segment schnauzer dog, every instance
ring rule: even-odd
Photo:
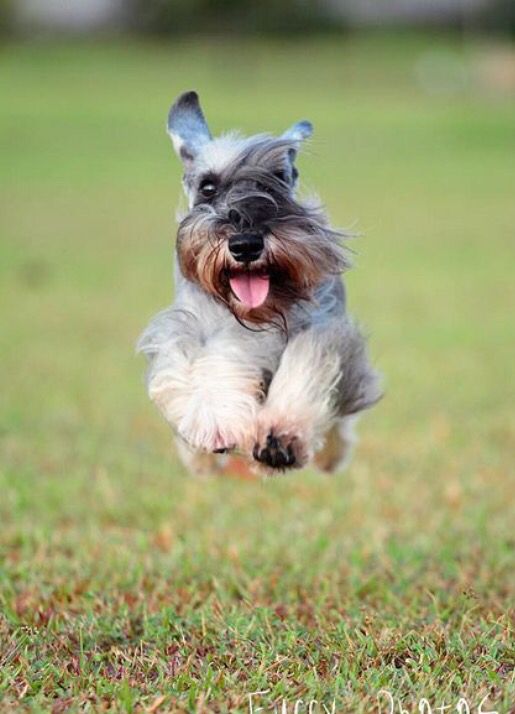
[[[179,453],[191,471],[217,471],[228,451],[242,454],[259,469],[269,474],[304,466],[313,458],[320,469],[330,471],[342,466],[353,444],[353,424],[357,414],[381,398],[378,376],[369,363],[363,338],[346,312],[344,289],[340,274],[350,266],[341,233],[331,228],[320,206],[296,198],[298,174],[295,162],[301,143],[313,133],[308,121],[298,122],[278,138],[264,133],[246,138],[235,132],[212,138],[195,92],[182,93],[168,113],[168,132],[184,166],[183,186],[190,206],[177,231],[176,302],[153,319],[139,340],[139,349],[148,358],[148,393],[177,434]]]

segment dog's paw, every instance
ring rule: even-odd
[[[194,450],[218,454],[232,452],[251,430],[251,423],[245,424],[241,420],[236,424],[220,419],[218,414],[209,414],[204,410],[203,417],[196,420],[190,419],[183,419],[177,430],[180,437]]]
[[[306,463],[308,459],[308,452],[300,436],[291,430],[283,431],[272,427],[260,437],[259,436],[254,446],[252,453],[254,460],[259,464],[261,468],[270,473],[285,471],[291,469],[302,468]]]
[[[206,398],[202,395],[197,395],[187,403],[187,407],[177,424],[177,430],[180,437],[193,449],[213,453],[224,453],[231,452],[236,449],[248,452],[249,444],[253,442],[258,405],[257,400],[253,394],[237,393],[221,393],[218,400]]]
[[[229,441],[228,441],[220,436],[214,440],[208,448],[213,454],[224,454],[229,453],[236,448],[236,442],[229,437]]]
[[[253,456],[255,460],[262,464],[271,468],[280,469],[285,469],[294,466],[296,460],[293,446],[293,442],[287,443],[274,435],[272,431],[267,435],[264,445],[256,443],[253,450]]]

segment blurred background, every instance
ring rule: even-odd
[[[1,0],[1,203],[4,330],[2,356],[7,384],[3,397],[7,434],[26,429],[24,445],[58,423],[65,429],[115,431],[120,439],[146,426],[142,439],[155,439],[162,428],[149,414],[141,386],[141,365],[132,356],[132,344],[151,313],[170,301],[175,206],[178,202],[180,169],[163,129],[169,103],[185,88],[198,89],[214,133],[236,126],[247,132],[278,131],[303,116],[315,122],[315,138],[301,161],[305,189],[319,191],[336,224],[353,227],[364,235],[355,242],[356,268],[348,277],[352,307],[372,333],[372,352],[386,373],[388,399],[371,419],[427,433],[430,420],[444,421],[475,436],[490,409],[492,422],[504,424],[503,405],[508,408],[507,346],[514,333],[508,299],[512,296],[514,99],[515,95],[514,4],[505,0],[294,0],[250,2],[235,0]],[[425,409],[422,421],[414,418],[414,411]],[[54,435],[57,448],[65,448],[63,440]]]
[[[513,3],[508,0],[394,0],[387,2],[376,0],[269,0],[258,3],[234,0],[95,0],[85,3],[78,0],[13,0],[2,0],[5,26],[29,31],[72,32],[126,31],[147,32],[163,36],[212,32],[257,34],[262,33],[312,33],[318,31],[338,31],[378,27],[464,28],[513,34],[515,19]]]
[[[82,617],[93,649],[105,627],[121,623],[127,610],[150,613],[170,603],[193,621],[198,603],[183,598],[192,582],[208,603],[213,594],[245,619],[245,591],[255,607],[297,602],[301,592],[314,603],[324,581],[333,598],[343,598],[351,623],[377,617],[417,629],[423,617],[445,618],[467,587],[475,591],[474,633],[461,622],[460,637],[466,643],[503,614],[513,566],[514,363],[515,87],[515,4],[508,0],[262,0],[258,3],[231,0],[0,0],[0,367],[0,574],[2,578],[0,636],[10,637],[20,625],[51,627],[64,637]],[[303,190],[319,192],[334,222],[362,233],[353,243],[355,269],[347,276],[350,310],[365,324],[374,361],[385,375],[386,399],[362,420],[360,446],[349,472],[330,480],[308,472],[264,484],[216,478],[208,485],[189,479],[175,458],[168,429],[145,396],[142,360],[134,356],[134,343],[150,316],[171,302],[174,214],[180,192],[180,168],[163,127],[170,103],[186,89],[197,89],[212,130],[280,131],[302,117],[314,122],[315,136],[299,161]],[[25,659],[3,671],[11,696],[51,697],[55,687],[51,670],[41,666],[38,633],[32,632]],[[450,609],[430,609],[423,592],[450,599]],[[487,681],[502,698],[504,670],[499,666]],[[381,601],[384,578],[397,598]],[[472,659],[480,674],[485,660]],[[118,647],[127,645],[122,627]]]

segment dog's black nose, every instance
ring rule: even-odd
[[[261,235],[253,233],[236,234],[229,239],[229,250],[236,261],[248,263],[257,260],[260,256],[264,247],[264,241]]]

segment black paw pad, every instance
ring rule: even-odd
[[[291,442],[287,445],[283,444],[281,440],[274,436],[271,431],[266,438],[266,445],[263,449],[259,444],[255,445],[253,452],[254,458],[259,462],[276,469],[284,469],[295,465],[295,456]]]

